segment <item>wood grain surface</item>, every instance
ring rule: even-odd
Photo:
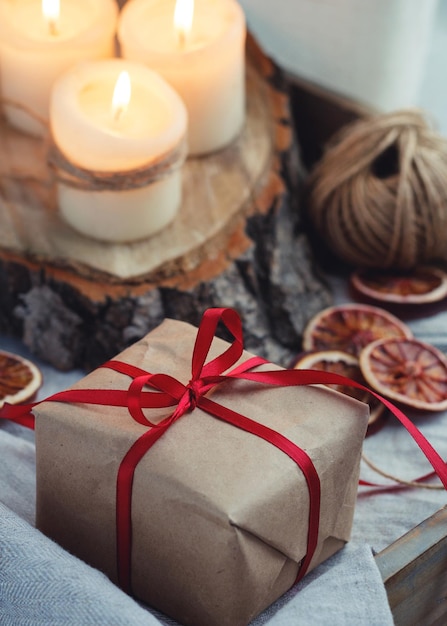
[[[447,622],[447,507],[444,507],[381,552],[375,558],[384,582],[396,626],[444,626]]]

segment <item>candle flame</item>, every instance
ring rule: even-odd
[[[46,22],[47,22],[50,34],[57,35],[58,31],[58,23],[60,15],[60,0],[42,0],[41,4],[42,10],[42,14]]]
[[[186,40],[191,30],[192,26],[194,11],[194,0],[176,0],[174,15],[174,27],[178,36],[179,43],[182,48],[185,44]]]
[[[129,104],[131,97],[131,85],[129,73],[126,71],[121,71],[116,81],[113,93],[112,102],[112,114],[114,119],[117,120],[125,113]]]

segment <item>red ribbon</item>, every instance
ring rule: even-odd
[[[314,370],[281,370],[253,372],[253,368],[266,363],[264,359],[255,356],[228,372],[243,354],[243,341],[241,320],[234,309],[217,308],[206,310],[197,333],[192,359],[192,376],[187,386],[167,374],[151,374],[137,367],[114,360],[109,361],[102,366],[128,376],[132,379],[128,391],[92,389],[61,391],[43,401],[79,403],[126,407],[134,420],[148,428],[135,442],[127,452],[119,467],[117,478],[117,495],[116,516],[118,573],[120,586],[126,591],[130,591],[131,551],[132,532],[131,523],[131,505],[133,477],[138,463],[156,441],[180,418],[197,407],[218,418],[267,441],[288,455],[298,466],[304,475],[309,493],[309,512],[307,546],[306,554],[299,567],[296,582],[304,576],[312,559],[318,541],[320,506],[320,481],[312,461],[305,451],[279,433],[207,398],[206,393],[220,383],[237,379],[247,380],[262,384],[282,387],[317,384],[341,384],[368,391],[385,405],[405,427],[424,453],[447,490],[447,465],[423,435],[404,413],[383,397],[357,382],[337,374]],[[6,405],[0,411],[0,416],[33,428],[33,419],[30,412],[37,403],[26,405]],[[224,352],[209,362],[205,362],[219,323],[223,323],[233,336],[233,341]],[[175,407],[172,413],[157,423],[153,423],[143,414],[143,409]],[[144,387],[151,387],[156,391],[145,391]]]

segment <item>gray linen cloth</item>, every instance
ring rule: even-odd
[[[0,623],[4,626],[125,626],[146,626],[177,623],[140,605],[110,582],[106,576],[66,552],[5,506],[0,503]],[[269,625],[284,626],[292,624],[321,625],[334,624],[358,626],[364,624],[387,625],[392,623],[383,587],[370,550],[367,546],[348,545],[339,553],[323,564],[252,622],[253,626]]]

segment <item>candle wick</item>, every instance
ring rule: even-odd
[[[117,122],[120,120],[125,110],[125,107],[121,106],[116,106],[118,107],[114,108],[113,117],[114,121]]]
[[[49,32],[51,36],[56,36],[60,33],[59,32],[56,20],[49,20],[48,23]]]
[[[183,29],[179,29],[178,32],[178,42],[179,48],[183,50],[185,48],[186,44],[186,34],[184,30]]]

